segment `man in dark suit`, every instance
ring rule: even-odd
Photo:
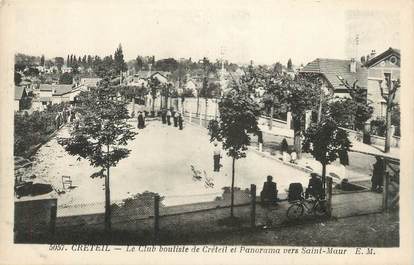
[[[278,191],[277,188],[277,184],[271,180],[273,180],[273,177],[270,175],[267,176],[267,180],[268,181],[264,182],[263,188],[260,194],[261,200],[262,203],[267,204],[276,204],[278,199],[277,198]]]
[[[323,195],[323,187],[322,182],[317,173],[310,173],[311,177],[309,181],[307,191],[306,189],[306,194],[310,195],[318,199],[319,198]]]

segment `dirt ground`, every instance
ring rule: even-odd
[[[263,245],[286,246],[323,246],[346,247],[399,247],[399,222],[398,211],[394,212],[374,214],[357,216],[326,221],[322,221],[298,225],[256,230],[221,234],[206,238],[194,240],[193,242],[185,242],[188,244],[206,244],[229,245]]]

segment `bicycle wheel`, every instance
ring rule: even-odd
[[[304,208],[302,204],[293,204],[288,208],[287,213],[287,218],[290,220],[295,220],[302,216],[304,212]]]
[[[318,201],[314,207],[314,212],[316,216],[321,216],[319,217],[327,215],[327,210],[326,203],[320,201],[319,203]]]

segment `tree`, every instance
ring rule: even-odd
[[[353,129],[363,130],[365,122],[371,118],[373,112],[373,108],[368,104],[367,99],[367,90],[362,88],[358,84],[358,80],[354,81],[352,85],[345,80],[341,79],[342,84],[346,87],[351,98],[351,99],[344,102],[344,113],[348,113],[353,119]]]
[[[120,43],[114,54],[114,67],[115,73],[118,73],[123,72],[127,70],[127,66],[124,60],[124,57],[121,44]]]
[[[275,112],[275,108],[278,113],[282,112],[286,112],[287,108],[285,101],[285,92],[286,94],[288,84],[292,81],[289,76],[277,71],[271,71],[267,70],[262,67],[259,67],[256,75],[257,77],[257,87],[265,89],[263,100],[266,106],[270,106],[270,110],[269,129],[272,130],[273,124],[273,120]]]
[[[16,72],[14,74],[14,81],[15,85],[19,85],[22,80],[21,74]]]
[[[356,112],[357,111],[357,107],[355,103],[352,99],[348,98],[344,98],[340,99],[334,100],[328,103],[328,115],[335,121],[338,126],[344,127],[349,129],[353,129],[354,128]]]
[[[39,71],[38,69],[33,67],[31,67],[27,68],[24,72],[24,75],[29,76],[37,76],[39,75]]]
[[[283,67],[281,63],[279,62],[277,62],[274,66],[274,67],[273,71],[279,74],[281,74],[283,71]]]
[[[143,69],[144,65],[144,60],[142,56],[137,56],[135,64],[135,70],[137,71],[141,71]]]
[[[218,140],[223,142],[223,148],[227,151],[227,155],[232,158],[232,173],[231,196],[231,210],[230,215],[233,219],[234,196],[235,160],[245,157],[247,148],[250,143],[250,138],[249,134],[253,133],[254,134],[259,131],[257,119],[260,114],[260,109],[257,103],[249,96],[248,92],[242,89],[245,84],[241,84],[228,92],[222,99],[219,104],[219,109],[221,113],[218,128],[214,128],[215,132],[210,135],[211,136],[210,141]]]
[[[382,98],[386,101],[386,130],[385,141],[384,152],[387,153],[390,151],[391,131],[391,119],[393,108],[395,107],[395,103],[394,100],[397,92],[400,87],[400,81],[399,79],[395,80],[392,80],[391,75],[392,74],[385,74],[385,87],[383,87],[383,80],[379,80],[379,85]]]
[[[44,55],[42,55],[40,61],[40,66],[44,66],[45,64],[45,59]]]
[[[158,79],[153,77],[151,77],[148,82],[148,87],[149,85],[150,92],[152,99],[152,113],[155,113],[155,100],[157,96],[158,92],[158,91],[161,87],[161,85]]]
[[[90,177],[100,176],[105,178],[105,229],[108,233],[111,229],[110,177],[110,168],[116,166],[120,160],[128,157],[130,150],[121,146],[127,145],[128,141],[133,140],[136,134],[132,129],[133,127],[125,121],[129,117],[126,102],[113,99],[116,97],[115,91],[109,85],[109,79],[100,83],[100,87],[89,92],[83,92],[79,95],[81,104],[79,111],[82,116],[82,126],[74,127],[69,138],[63,139],[59,141],[70,155],[77,156],[88,160],[93,167],[101,168],[98,174],[94,174]]]
[[[287,69],[289,70],[293,70],[292,66],[292,62],[290,58],[289,59],[287,63]]]
[[[303,150],[312,154],[313,157],[322,164],[322,176],[323,188],[325,192],[326,174],[326,166],[337,159],[340,153],[347,153],[351,147],[351,143],[348,138],[347,132],[339,128],[335,122],[331,119],[328,119],[322,123],[314,124],[304,133],[305,139],[303,143]]]
[[[60,57],[55,57],[55,64],[57,67],[60,72],[61,70],[61,68],[64,64],[64,58]]]
[[[284,102],[286,102],[288,110],[290,110],[292,115],[292,119],[294,134],[294,149],[299,158],[302,150],[301,139],[301,135],[304,128],[304,122],[305,112],[308,110],[316,109],[319,103],[320,97],[320,80],[311,75],[304,75],[297,75],[294,80],[286,84],[286,89],[284,93]]]
[[[67,85],[73,84],[73,75],[70,73],[66,73],[68,72],[64,73],[60,76],[59,81],[60,84],[69,84]]]
[[[164,59],[158,60],[155,62],[154,69],[160,71],[166,71],[173,72],[177,70],[178,68],[178,62],[173,58],[166,58],[168,59]]]
[[[400,136],[400,108],[398,104],[397,103],[393,109],[391,117],[391,124],[395,126],[395,133],[393,133],[397,136]]]

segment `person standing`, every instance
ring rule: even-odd
[[[145,127],[145,123],[144,118],[142,112],[139,112],[138,117],[138,129],[143,129]]]
[[[173,121],[174,123],[174,127],[178,127],[178,122],[179,112],[178,111],[174,113]]]
[[[164,109],[162,109],[161,113],[162,123],[165,124],[167,123],[166,116],[166,110]]]
[[[214,162],[214,170],[215,172],[219,172],[220,170],[220,163],[221,153],[221,149],[218,145],[217,142],[214,142],[213,160]]]
[[[168,109],[166,114],[167,118],[167,124],[170,125],[171,125],[171,111],[169,110]]]
[[[181,114],[180,112],[178,118],[179,130],[182,130],[183,128],[183,118]]]
[[[384,179],[385,171],[385,164],[383,158],[379,157],[381,156],[376,156],[376,161],[373,165],[373,171],[371,180],[372,184],[372,191],[381,192],[382,192],[383,183]]]

